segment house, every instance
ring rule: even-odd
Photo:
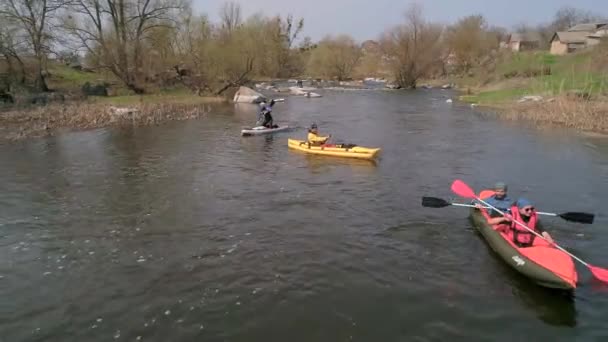
[[[580,31],[569,32],[571,31],[566,31],[564,32],[556,32],[553,36],[550,42],[551,44],[550,53],[554,55],[564,55],[586,47],[588,32]]]
[[[602,39],[607,39],[608,41],[608,26],[607,28],[599,30],[592,34],[587,37],[587,45],[590,46],[594,46],[599,44]]]
[[[596,32],[601,29],[605,27],[608,27],[608,23],[582,23],[584,24],[579,24],[574,26],[567,30],[570,32]]]
[[[557,32],[554,34],[551,40],[551,47],[550,52],[554,55],[562,55],[599,44],[600,40],[605,37],[608,37],[608,23],[588,23],[584,24],[579,24],[574,26],[567,31]]]
[[[517,52],[538,49],[540,46],[541,38],[539,33],[535,32],[527,32],[525,33],[513,33],[509,35],[506,44],[507,48]]]
[[[362,52],[365,54],[375,54],[380,53],[380,44],[377,42],[373,40],[365,40],[361,45]]]

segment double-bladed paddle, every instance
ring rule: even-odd
[[[568,212],[557,214],[558,213],[543,212],[539,212],[535,212],[540,215],[559,217],[567,221],[576,222],[586,224],[592,224],[594,220],[594,214],[582,212]],[[472,204],[456,203],[452,203],[440,198],[432,197],[422,197],[422,206],[426,207],[435,208],[442,208],[450,206],[471,207],[476,207]],[[488,207],[484,207],[487,209]]]
[[[473,190],[467,184],[460,180],[455,180],[450,189],[456,194],[464,198],[475,199],[504,216],[506,214],[479,198]],[[551,244],[571,257],[587,267],[596,278],[603,282],[608,283],[608,270],[606,269],[591,265],[567,251],[563,248],[554,242],[551,243]],[[546,241],[548,241],[542,235],[531,229],[524,224],[516,220],[512,221],[522,227]]]

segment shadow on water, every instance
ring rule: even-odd
[[[575,305],[575,297],[572,292],[547,288],[541,286],[534,283],[528,278],[516,271],[502,260],[491,248],[484,240],[488,252],[502,271],[508,278],[508,283],[513,286],[512,293],[517,298],[540,319],[545,323],[556,326],[564,326],[573,327],[577,325],[576,317],[577,313]],[[474,232],[478,237],[483,240],[481,234]]]
[[[513,278],[518,278],[515,282],[514,295],[521,300],[524,305],[535,312],[536,316],[544,322],[551,325],[573,327],[577,326],[577,312],[573,293],[565,291],[544,288],[530,282],[529,280],[518,274],[513,274]],[[511,273],[516,273],[512,269]]]

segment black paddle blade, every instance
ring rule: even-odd
[[[422,197],[422,206],[426,207],[437,208],[441,208],[446,207],[451,205],[449,202],[444,200],[440,198],[428,197]]]
[[[580,223],[588,224],[592,224],[594,220],[594,214],[587,213],[581,212],[568,212],[564,213],[557,215],[565,220]]]

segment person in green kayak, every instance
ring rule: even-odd
[[[493,188],[494,194],[490,197],[484,200],[484,201],[503,212],[508,213],[514,203],[512,199],[508,197],[507,192],[508,188],[506,184],[502,182],[497,182]],[[493,209],[489,209],[489,215],[494,218],[501,217],[502,215]],[[484,206],[483,204],[476,202],[475,205],[479,208]]]
[[[324,137],[326,136],[319,136],[318,132],[318,128],[316,123],[313,123],[309,129],[308,132],[307,140],[310,145],[318,146],[323,145],[331,138],[331,135]]]
[[[488,221],[491,225],[504,224],[502,231],[507,233],[510,239],[519,247],[530,247],[530,246],[543,244],[542,240],[536,243],[534,238],[538,237],[526,229],[515,223],[515,221],[522,223],[542,236],[549,243],[553,243],[553,239],[549,233],[545,231],[538,219],[538,216],[532,203],[528,200],[524,198],[519,198],[515,204],[511,208],[511,214],[501,217],[492,218]]]

